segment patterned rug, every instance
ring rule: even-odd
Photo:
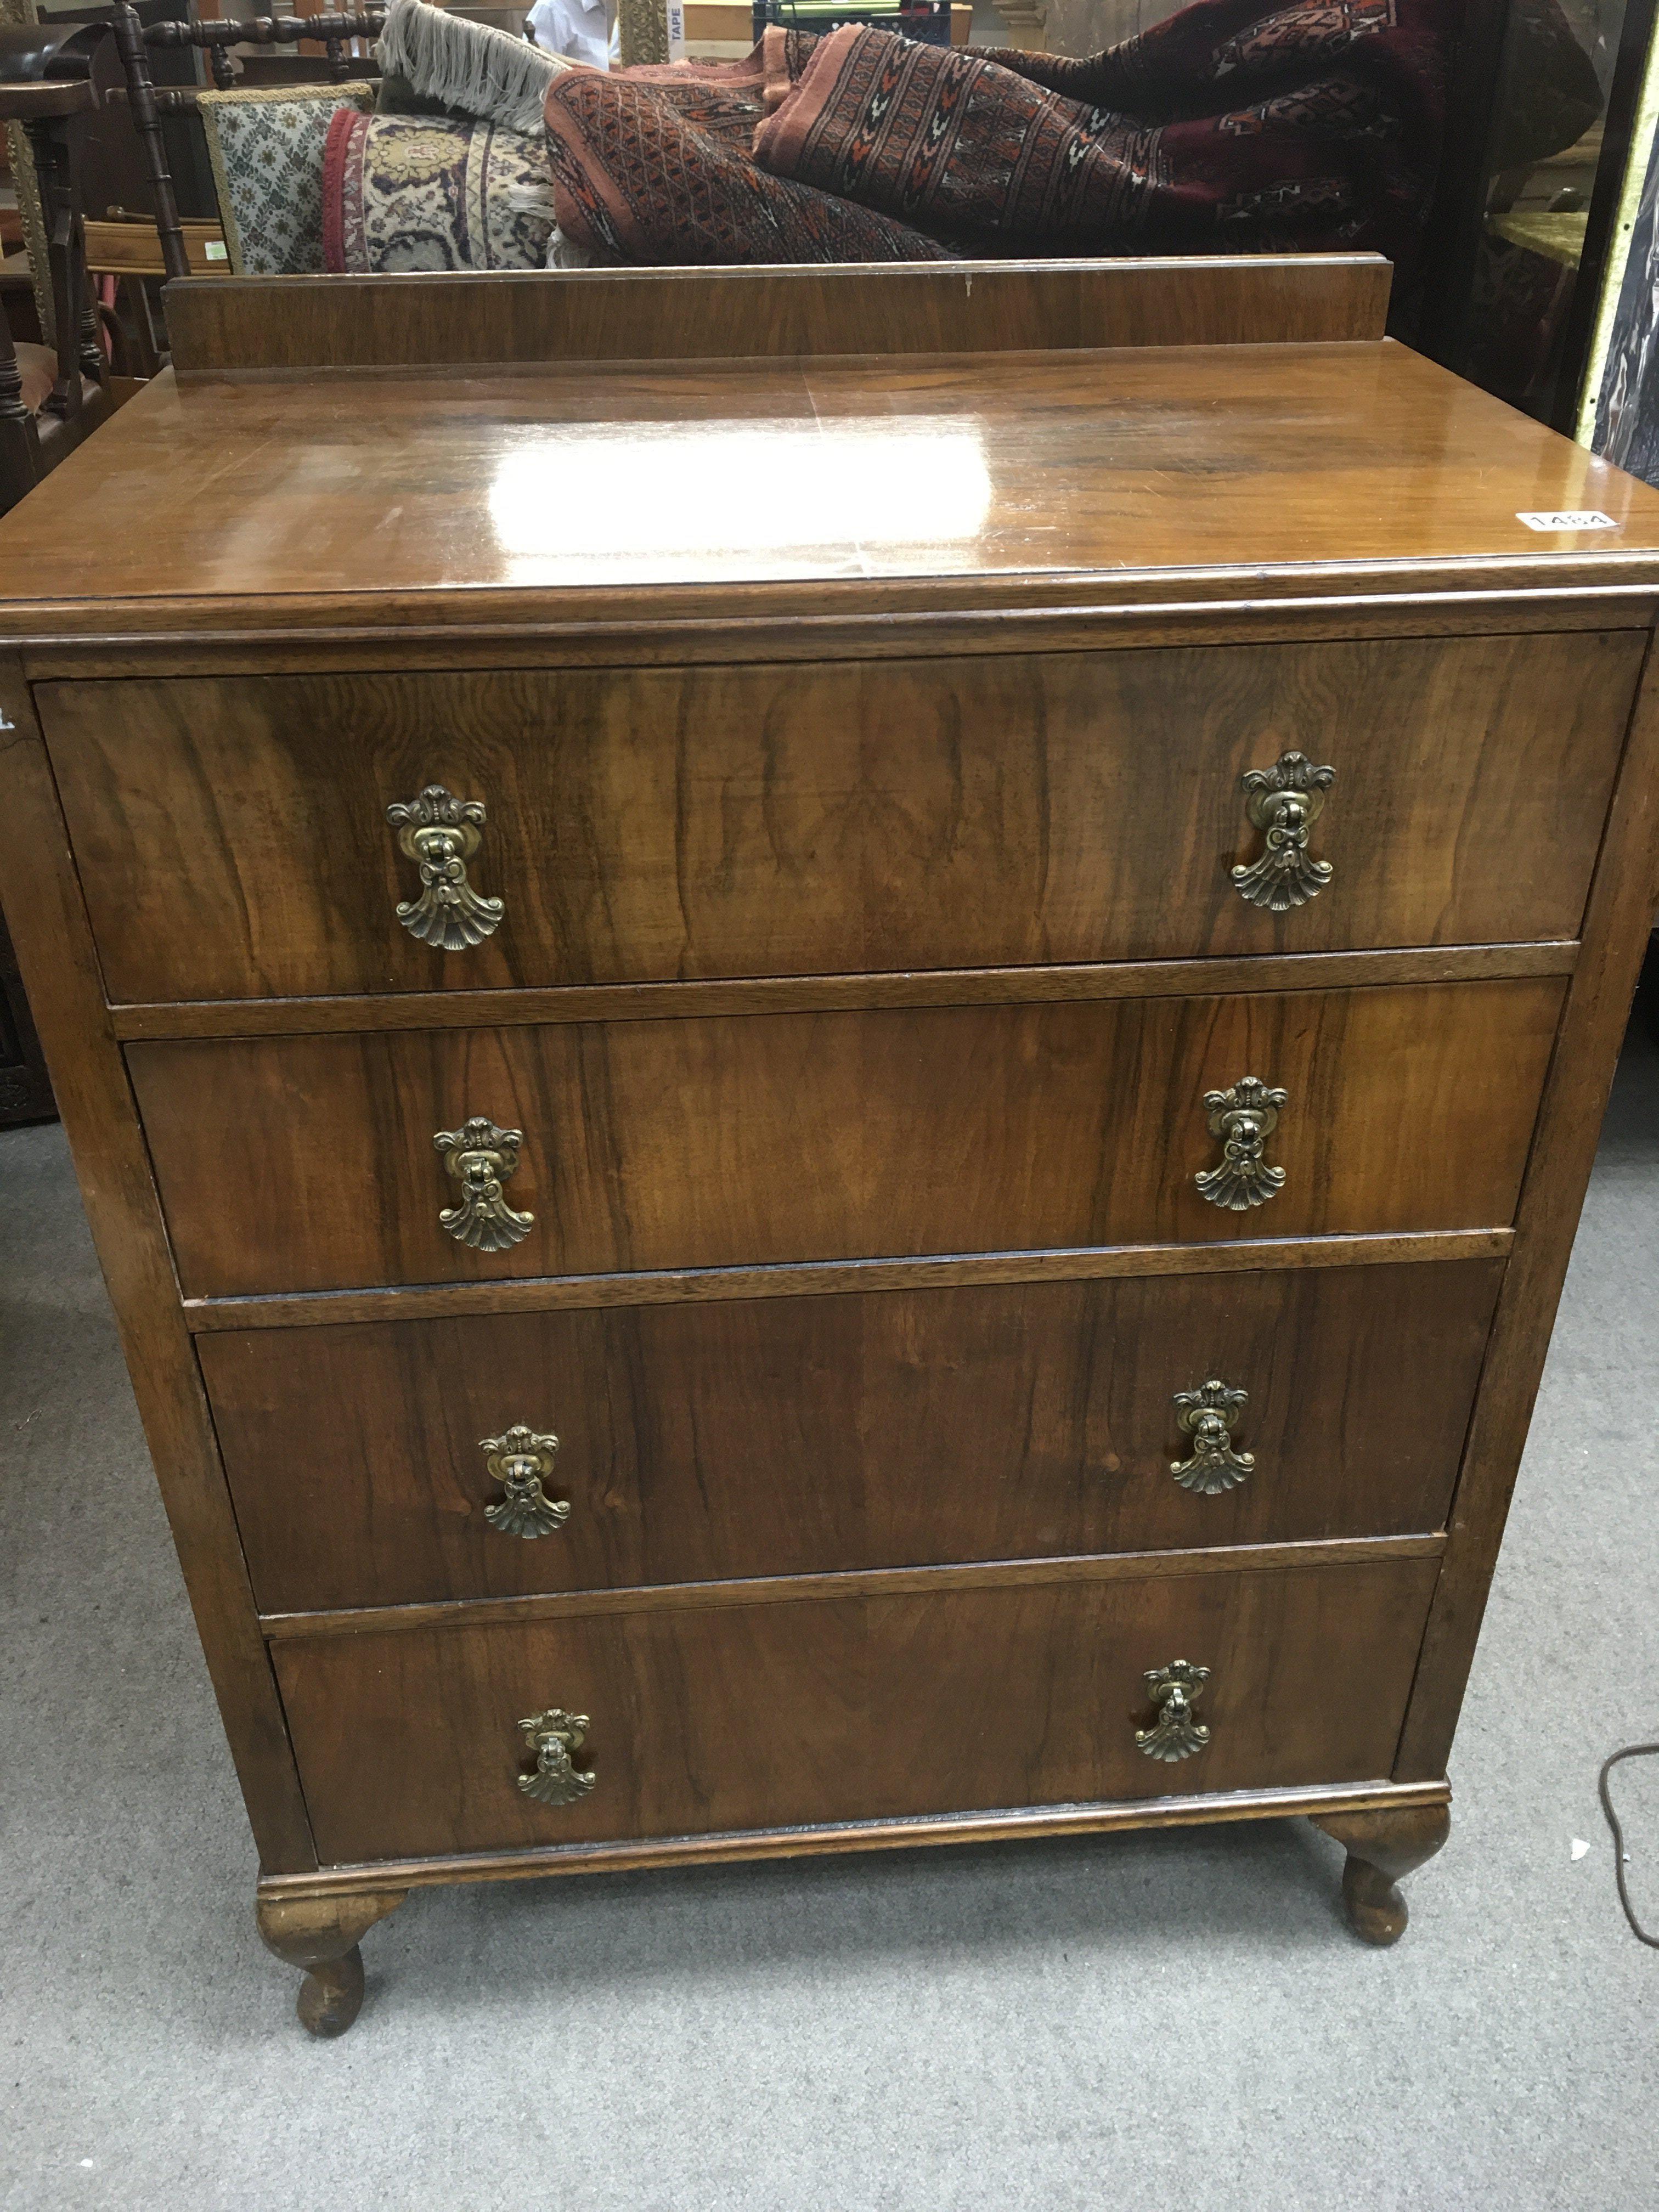
[[[909,226],[811,186],[775,177],[757,165],[750,149],[765,112],[759,65],[736,64],[727,76],[657,67],[616,75],[573,69],[557,80],[548,94],[546,113],[555,201],[561,235],[601,262],[683,264],[929,260],[948,258],[947,249]],[[793,33],[771,31],[769,41],[814,44]]]
[[[554,223],[545,140],[491,123],[341,110],[331,120],[320,163],[324,267],[331,274],[544,268]]]
[[[198,92],[197,100],[213,171],[229,267],[235,275],[318,273],[324,270],[322,185],[324,148],[332,116],[344,107],[365,111],[374,104],[375,88],[366,82],[315,87],[291,86]]]
[[[739,262],[983,255],[1376,250],[1409,267],[1439,166],[1447,58],[1458,0],[1200,0],[1137,38],[1088,59],[927,46],[849,25],[821,40],[774,28],[744,63],[604,75],[574,70],[549,88],[546,114],[560,231],[602,260]],[[1595,74],[1553,0],[1513,0],[1544,97],[1534,160],[1572,141],[1595,108]]]

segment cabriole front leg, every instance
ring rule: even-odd
[[[293,1898],[261,1895],[256,1900],[256,1922],[265,1946],[288,1964],[307,1970],[297,2002],[298,2018],[312,2034],[324,2038],[342,2035],[354,2022],[361,2007],[365,1984],[359,1944],[362,1936],[404,1902],[407,1891],[387,1891],[351,1895]]]
[[[1397,1942],[1407,1923],[1409,1910],[1396,1884],[1436,1854],[1448,1839],[1450,1824],[1449,1806],[1443,1804],[1315,1815],[1314,1824],[1345,1847],[1348,1854],[1343,1877],[1343,1900],[1351,1926],[1360,1939],[1379,1947]]]

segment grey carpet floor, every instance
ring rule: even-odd
[[[0,2201],[9,2208],[337,2208],[808,2212],[1060,2212],[1127,2203],[1140,2212],[1327,2207],[1639,2208],[1659,2204],[1659,1954],[1638,1947],[1620,1916],[1593,1784],[1607,1748],[1659,1734],[1659,1055],[1638,1024],[1621,1069],[1455,1756],[1454,1839],[1412,1885],[1413,1927],[1392,1953],[1366,1951],[1337,1918],[1335,1847],[1301,1823],[420,1893],[368,1940],[369,1994],[360,2024],[339,2044],[313,2044],[291,2016],[295,1978],[253,1936],[251,1847],[61,1139],[54,1129],[0,1135]],[[1659,1760],[1623,1770],[1637,1898],[1659,1925]]]

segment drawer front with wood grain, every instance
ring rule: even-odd
[[[979,967],[1574,938],[1644,649],[1635,632],[1197,648],[812,665],[51,683],[35,695],[81,867],[110,998],[137,1002]],[[1334,775],[1313,793],[1299,905],[1249,902],[1231,881],[1286,824],[1248,819],[1241,778],[1291,755]],[[468,817],[416,817],[434,786]],[[438,876],[459,869],[450,923],[437,911]]]
[[[185,1293],[198,1296],[851,1258],[1488,1226],[1510,1221],[1565,986],[1555,979],[1187,999],[776,1015],[133,1045],[127,1053]]]
[[[529,1623],[453,1626],[281,1640],[271,1646],[317,1845],[325,1863],[374,1859],[1370,1779],[1389,1773],[1437,1561],[1419,1559],[1339,1566],[1065,1581],[890,1596],[728,1603]],[[1166,1761],[1136,1744],[1161,1718],[1145,1677],[1178,1661],[1210,1670],[1190,1709],[1208,1740]],[[556,1713],[586,1717],[585,1741],[562,1759],[556,1744],[533,1755],[520,1722]],[[550,1803],[520,1788],[541,1771]]]
[[[1008,1559],[1394,1535],[1441,1527],[1455,1474],[1503,1263],[1468,1261],[763,1299],[208,1334],[198,1345],[258,1603],[272,1613]]]

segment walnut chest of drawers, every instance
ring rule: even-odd
[[[191,284],[171,295],[181,374],[155,383],[0,527],[4,892],[259,1849],[259,1929],[306,1975],[301,2016],[319,2033],[349,2026],[362,1991],[358,1937],[421,1883],[1303,1813],[1345,1844],[1352,1923],[1380,1943],[1405,1925],[1397,1881],[1445,1838],[1450,1742],[1629,997],[1654,910],[1659,497],[1379,337],[1380,264],[1167,267]]]

